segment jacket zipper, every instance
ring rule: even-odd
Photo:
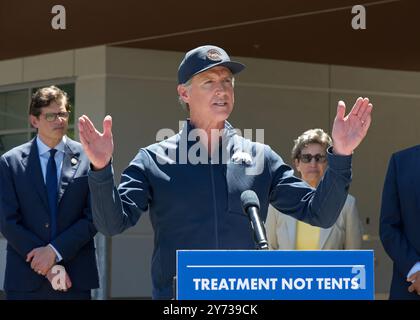
[[[211,161],[210,160],[209,166],[210,164],[210,170],[212,189],[212,193],[213,207],[215,226],[215,248],[218,249],[219,249],[218,227],[217,208],[215,190],[215,185],[214,180],[213,169]]]

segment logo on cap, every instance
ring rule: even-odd
[[[218,50],[214,49],[209,49],[207,52],[207,58],[213,61],[221,61],[222,59],[221,55],[222,55]]]

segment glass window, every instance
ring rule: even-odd
[[[28,101],[28,94],[27,90],[19,90],[15,91],[0,93],[0,115],[1,113],[0,122],[0,130],[7,130],[21,128],[26,128],[28,125],[27,107]]]

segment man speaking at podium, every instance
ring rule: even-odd
[[[98,132],[86,115],[79,118],[80,139],[91,162],[91,170],[89,175],[94,223],[99,231],[110,236],[117,234],[136,224],[142,213],[148,210],[154,231],[154,249],[152,262],[153,299],[169,299],[173,297],[172,285],[176,270],[176,249],[255,249],[250,223],[242,210],[240,195],[245,190],[254,190],[259,199],[261,220],[265,220],[269,203],[279,210],[296,218],[321,227],[329,227],[335,222],[346,199],[351,177],[351,154],[366,135],[371,122],[372,105],[367,98],[358,98],[349,114],[345,116],[345,102],[339,102],[332,132],[334,144],[328,151],[329,167],[322,181],[316,190],[294,176],[293,171],[269,146],[253,142],[238,135],[227,120],[234,107],[234,75],[246,68],[243,64],[232,61],[224,49],[207,44],[187,52],[178,69],[178,84],[177,89],[180,101],[186,106],[189,116],[182,130],[166,140],[141,149],[123,173],[118,188],[114,186],[112,162],[113,146],[111,116],[106,116],[103,122],[103,133]]]

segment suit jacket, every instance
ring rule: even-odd
[[[67,138],[59,188],[57,218],[57,231],[54,239],[50,239],[50,214],[46,188],[41,168],[36,140],[34,139],[7,152],[0,159],[0,230],[7,240],[7,257],[4,286],[4,290],[23,291],[34,291],[41,287],[43,281],[49,281],[31,269],[30,264],[26,262],[26,255],[34,248],[44,246],[50,243],[57,249],[63,259],[59,264],[63,265],[69,274],[74,288],[78,290],[86,290],[98,287],[98,276],[93,236],[97,233],[92,221],[87,174],[89,166],[89,161],[83,152],[81,144]]]
[[[362,228],[357,209],[355,198],[349,194],[343,208],[336,222],[331,228],[320,228],[320,236],[319,249],[324,250],[349,249],[360,249],[362,242]],[[268,213],[266,222],[267,238],[269,245],[271,249],[290,250],[296,249],[296,232],[297,220],[291,216],[283,214],[270,206]]]
[[[380,223],[380,237],[385,250],[393,262],[393,274],[390,292],[390,299],[416,299],[420,300],[420,296],[415,293],[409,293],[407,290],[410,284],[406,280],[408,273],[415,263],[420,261],[420,189],[419,185],[420,175],[420,145],[393,154],[390,160],[383,190]]]

